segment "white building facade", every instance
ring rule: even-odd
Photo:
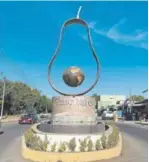
[[[98,101],[98,109],[105,107],[103,108],[105,108],[109,106],[115,106],[123,104],[126,99],[126,96],[122,95],[101,95],[100,97],[100,101]]]

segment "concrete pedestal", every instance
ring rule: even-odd
[[[95,107],[96,103],[94,98],[93,97],[83,96],[71,97],[73,96],[59,96],[57,97],[53,97],[52,100],[52,121],[54,125],[58,124],[58,125],[62,124],[66,125],[75,124],[96,124],[97,120],[97,115],[95,112]]]

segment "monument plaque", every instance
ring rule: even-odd
[[[78,96],[74,97],[68,96],[60,96],[56,97],[53,97],[52,100],[52,115],[55,115],[61,113],[68,113],[69,115],[69,111],[72,115],[72,113],[75,114],[75,112],[80,112],[80,114],[88,115],[92,115],[94,114],[94,110],[96,103],[94,98],[93,97],[83,96]]]

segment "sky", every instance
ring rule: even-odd
[[[124,95],[128,96],[130,89],[132,94],[141,95],[142,91],[148,88],[148,13],[148,9],[147,2],[131,2],[127,1],[123,2],[80,2],[0,2],[0,72],[3,72],[9,80],[25,82],[32,87],[40,90],[44,94],[49,96],[58,95],[49,85],[47,75],[48,65],[53,55],[57,45],[62,24],[68,19],[76,17],[79,6],[83,6],[79,17],[87,22],[91,30],[91,36],[96,53],[100,61],[100,79],[96,86],[88,95],[95,93],[100,95],[104,94],[111,95]],[[51,77],[54,84],[58,89],[66,93],[74,93],[83,91],[93,84],[96,76],[96,63],[91,52],[88,42],[86,29],[80,25],[72,25],[65,29],[63,40],[60,51],[53,65]],[[85,79],[82,85],[76,88],[71,88],[65,85],[62,79],[62,75],[65,70],[72,66],[76,66],[81,68],[85,75]]]

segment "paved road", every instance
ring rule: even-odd
[[[12,122],[14,123],[7,123],[3,124],[3,129],[4,133],[2,134],[0,134],[0,162],[4,162],[1,159],[2,156],[11,145],[12,144],[19,139],[20,139],[20,138],[24,132],[29,126],[30,125],[20,125],[16,122]]]
[[[144,126],[137,124],[122,123],[120,122],[118,123],[117,124],[117,125],[119,128],[121,132],[126,133],[131,136],[137,139],[142,141],[142,140],[146,142],[148,142],[148,126],[144,125],[146,126]]]
[[[101,162],[147,162],[148,152],[148,131],[147,127],[141,127],[137,125],[134,124],[118,123],[117,124],[121,131],[123,136],[123,149],[122,156],[120,157],[108,160],[100,161]],[[26,162],[24,159],[23,161],[20,155],[22,153],[20,152],[21,140],[20,138],[23,133],[29,126],[27,125],[19,125],[16,123],[9,124],[11,123],[4,125],[4,134],[0,135],[0,162]]]
[[[146,126],[142,126],[134,124],[120,123],[120,121],[117,125],[122,133],[123,141],[123,148],[122,155],[119,157],[112,159],[104,161],[99,161],[102,162],[148,162],[148,130]]]

